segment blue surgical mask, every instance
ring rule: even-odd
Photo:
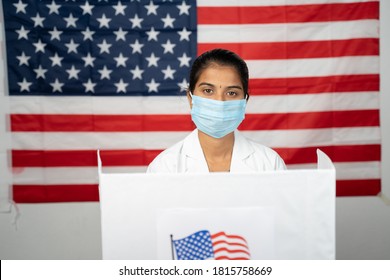
[[[192,119],[198,129],[212,137],[217,138],[221,138],[235,130],[243,120],[245,117],[246,99],[227,101],[220,101],[201,97],[190,94],[192,98],[192,108],[191,113]]]

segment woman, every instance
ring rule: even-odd
[[[215,49],[202,54],[194,62],[191,69],[189,87],[187,94],[190,103],[192,119],[197,128],[183,140],[159,154],[149,166],[147,172],[152,173],[193,173],[222,172],[243,173],[286,169],[284,162],[276,152],[271,149],[247,139],[236,130],[244,118],[246,104],[249,98],[248,89],[248,69],[246,63],[236,54],[227,50]]]

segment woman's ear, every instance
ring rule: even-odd
[[[189,89],[187,89],[186,92],[188,101],[191,109],[192,109],[192,97]]]

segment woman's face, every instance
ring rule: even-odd
[[[199,78],[195,86],[193,94],[198,96],[215,100],[223,101],[244,99],[245,95],[240,77],[238,73],[234,67],[230,66],[223,66],[215,64],[211,64],[208,68],[204,69]]]

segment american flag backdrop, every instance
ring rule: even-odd
[[[14,201],[19,203],[99,201],[96,150],[100,148],[103,165],[106,172],[144,172],[147,166],[158,153],[185,137],[194,127],[191,121],[188,101],[183,90],[187,86],[189,67],[196,56],[207,50],[218,47],[233,50],[248,62],[250,73],[250,96],[245,119],[239,128],[247,137],[275,149],[285,161],[289,169],[316,167],[316,148],[328,154],[335,164],[337,175],[337,196],[374,195],[380,193],[381,179],[380,175],[381,147],[379,117],[379,1],[336,0],[332,1],[319,0],[122,0],[3,0],[3,40],[4,85],[9,103],[9,115],[12,144],[9,161],[13,170],[12,195]]]
[[[223,231],[212,234],[207,230],[201,230],[190,235],[184,238],[172,241],[176,254],[176,259],[181,260],[203,260],[207,259],[224,260],[250,260],[250,251],[246,240],[241,236],[227,234]]]

